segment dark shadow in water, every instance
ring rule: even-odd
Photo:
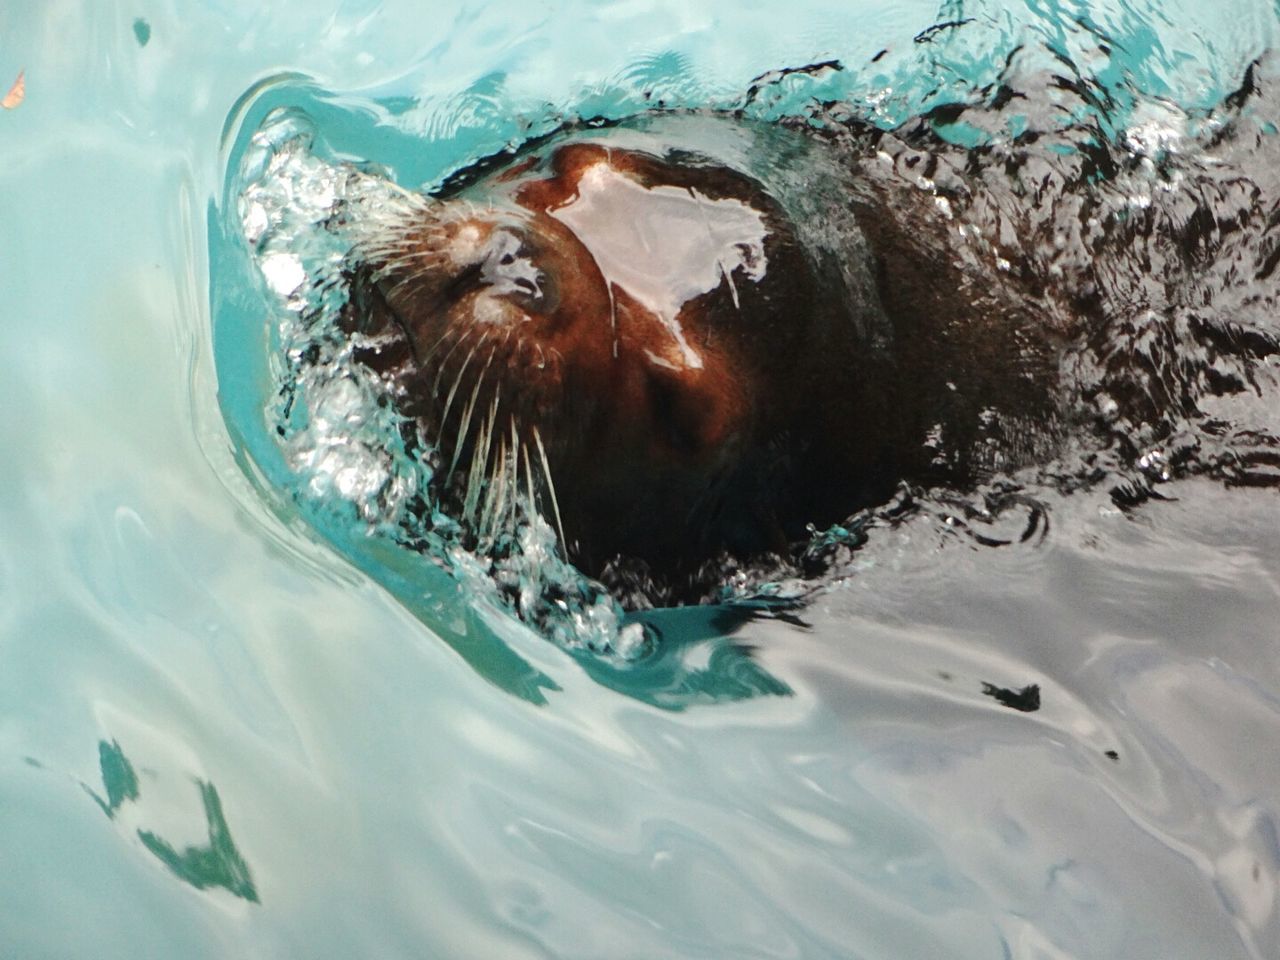
[[[108,817],[113,818],[125,801],[136,801],[139,796],[139,787],[136,773],[117,742],[100,741],[99,746],[100,769],[107,796],[105,801],[85,784],[84,788]]]
[[[795,603],[758,600],[731,605],[682,607],[632,614],[629,621],[643,624],[653,640],[653,652],[642,660],[618,665],[598,657],[582,656],[583,669],[596,681],[621,694],[662,709],[678,711],[695,705],[745,700],[765,696],[790,696],[793,692],[787,684],[770,674],[754,657],[755,648],[730,638],[753,620],[779,619],[795,625],[806,626],[794,615]]]
[[[258,903],[259,898],[247,864],[235,845],[222,812],[220,800],[216,788],[204,781],[196,781],[200,789],[208,828],[208,845],[200,847],[188,847],[180,852],[152,832],[139,830],[138,835],[145,846],[177,876],[197,889],[222,888],[249,902]]]
[[[1032,684],[1017,690],[998,687],[985,681],[982,685],[983,694],[993,698],[1004,706],[1021,712],[1030,713],[1038,711],[1041,705],[1041,699],[1040,688],[1038,684]]]
[[[180,851],[152,831],[138,830],[138,836],[144,846],[179,878],[197,889],[222,888],[236,896],[253,903],[260,902],[247,862],[236,847],[224,815],[218,792],[212,784],[196,779],[195,783],[200,790],[208,836],[208,845],[186,847]],[[115,740],[99,742],[100,770],[106,794],[105,800],[86,785],[81,785],[109,818],[114,819],[125,802],[138,802],[141,793],[136,771]]]

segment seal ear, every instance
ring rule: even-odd
[[[656,427],[655,432],[664,442],[670,451],[684,457],[704,458],[714,456],[732,439],[734,424],[742,417],[734,415],[730,401],[703,378],[684,370],[671,369],[652,364],[647,370],[647,392],[650,416]]]
[[[675,372],[649,367],[647,382],[647,392],[651,421],[657,425],[659,434],[673,451],[683,454],[696,454],[702,447],[699,411],[688,400]]]

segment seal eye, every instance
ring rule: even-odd
[[[534,265],[522,238],[510,230],[497,230],[491,235],[481,269],[481,279],[497,294],[515,295],[537,302],[543,297],[543,275]]]

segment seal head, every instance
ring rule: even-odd
[[[441,453],[461,512],[499,459],[517,458],[552,486],[570,556],[590,573],[622,554],[665,570],[718,554],[780,550],[811,521],[839,517],[882,475],[885,413],[873,380],[860,376],[884,326],[856,222],[837,207],[798,225],[792,208],[807,189],[839,197],[833,170],[818,171],[805,138],[775,129],[789,149],[769,148],[770,166],[752,169],[752,151],[760,152],[759,131],[697,151],[685,125],[680,131],[622,130],[566,137],[533,147],[507,167],[382,223],[360,250],[347,324],[362,339],[361,359],[391,381],[404,412],[419,419]]]

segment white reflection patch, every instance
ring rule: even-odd
[[[739,269],[748,280],[758,282],[768,269],[763,245],[767,230],[761,212],[738,200],[709,198],[695,190],[669,186],[646,187],[600,162],[583,171],[575,198],[549,213],[568,226],[593,255],[607,283],[622,289],[657,316],[672,334],[686,366],[700,369],[703,360],[685,338],[677,319],[686,302],[716,288],[726,279],[736,304],[737,298],[731,275]]]

